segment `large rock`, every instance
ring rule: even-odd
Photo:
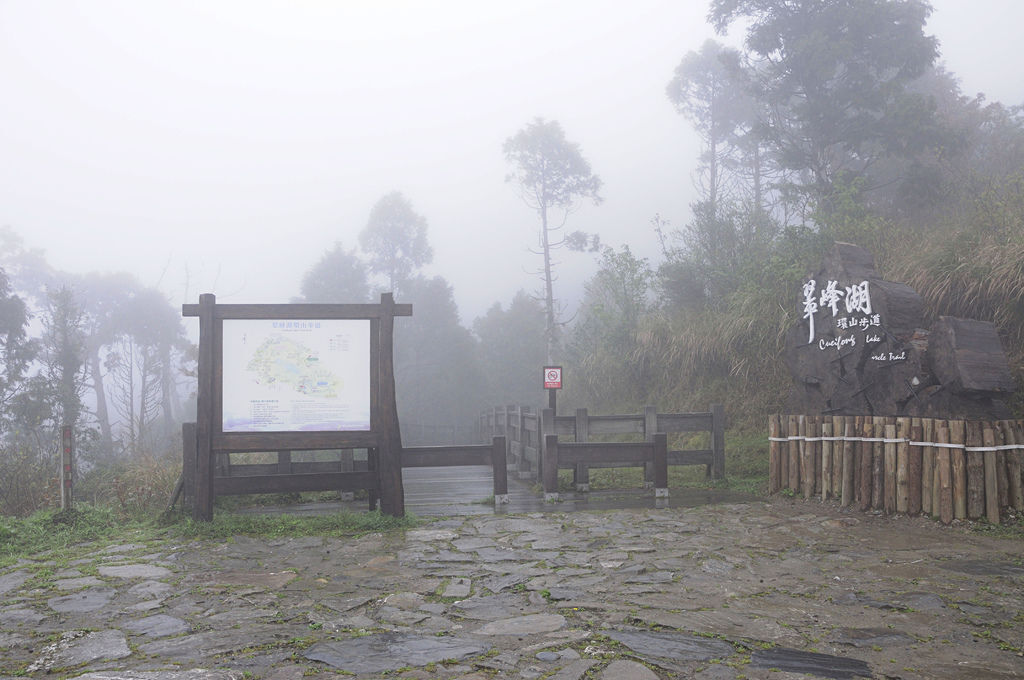
[[[791,412],[811,414],[909,416],[995,419],[1008,418],[1008,411],[1000,399],[1013,392],[1015,386],[993,325],[983,322],[941,317],[932,330],[924,330],[924,300],[908,285],[881,279],[875,268],[869,252],[852,244],[836,243],[818,272],[806,280],[797,301],[801,319],[787,334],[784,358],[795,381],[788,401]]]

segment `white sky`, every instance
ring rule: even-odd
[[[0,225],[10,226],[58,268],[77,272],[131,270],[147,285],[160,285],[173,303],[195,302],[201,292],[215,292],[221,302],[284,302],[298,293],[301,276],[336,240],[353,247],[375,201],[391,190],[401,190],[428,221],[436,260],[429,270],[451,281],[466,323],[497,301],[507,303],[518,288],[536,289],[535,217],[506,182],[501,143],[536,116],[559,120],[605,182],[604,205],[583,208],[569,219],[569,229],[596,230],[609,245],[625,244],[655,262],[659,248],[649,220],[658,212],[677,226],[687,220],[699,142],[663,95],[676,63],[710,36],[704,1],[521,0],[509,5],[475,1],[323,0],[256,1],[0,0]],[[1024,3],[1017,0],[937,0],[928,31],[939,36],[945,66],[961,78],[964,93],[985,92],[990,100],[1024,104],[1019,28],[1024,24]],[[594,256],[568,253],[556,292],[571,299],[594,268]]]

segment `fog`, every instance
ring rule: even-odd
[[[629,3],[525,1],[514,3],[380,1],[230,2],[6,2],[0,3],[0,225],[10,226],[59,269],[75,272],[128,270],[175,302],[194,302],[201,292],[215,292],[220,302],[284,302],[298,294],[301,276],[336,240],[353,247],[374,203],[386,192],[400,190],[427,220],[435,257],[427,272],[444,276],[452,285],[465,323],[497,301],[507,302],[517,289],[537,290],[536,218],[506,182],[502,143],[536,116],[558,120],[604,181],[603,205],[581,207],[567,226],[598,233],[612,247],[625,243],[656,263],[660,249],[650,221],[657,213],[677,227],[687,222],[699,147],[697,137],[664,96],[665,86],[682,57],[715,35],[704,19],[708,3],[646,0]],[[1024,103],[1023,58],[1015,53],[1024,7],[1018,0],[937,0],[927,29],[941,40],[941,61],[960,78],[964,93],[1012,104]],[[556,293],[570,302],[594,267],[594,255],[564,253]]]

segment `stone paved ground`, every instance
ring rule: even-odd
[[[853,514],[820,504],[775,500],[688,509],[650,509],[445,518],[408,531],[347,540],[313,537],[273,540],[239,537],[229,542],[114,546],[69,563],[30,559],[0,572],[0,676],[179,679],[333,677],[431,679],[541,678],[618,680],[849,677],[906,678],[1024,678],[1024,566],[1021,543],[939,526],[929,520]]]

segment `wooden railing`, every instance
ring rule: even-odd
[[[325,461],[293,461],[293,451],[266,452],[277,458],[273,463],[231,463],[231,452],[216,453],[213,468],[213,496],[270,493],[292,493],[316,491],[338,491],[344,493],[366,490],[370,509],[375,509],[379,498],[380,481],[376,467],[376,451],[368,448],[365,460],[355,460],[352,450],[341,450],[337,460]],[[437,467],[471,465],[486,465],[493,469],[495,504],[508,503],[506,452],[507,448],[505,437],[496,435],[488,445],[467,445],[403,447],[400,455],[401,467]],[[183,428],[184,445],[182,484],[186,503],[195,502],[197,485],[197,455],[195,443],[195,423],[184,423]]]
[[[890,514],[929,514],[948,524],[954,519],[986,519],[998,524],[1001,511],[1009,507],[1024,511],[1024,421],[976,421],[860,416],[773,416],[769,417],[769,489],[772,494],[785,489],[808,498],[819,495],[824,500],[831,498],[864,511],[871,509]]]
[[[724,433],[724,408],[716,403],[709,412],[659,414],[654,406],[646,406],[643,413],[631,415],[590,415],[586,409],[578,409],[574,415],[555,416],[549,408],[536,414],[527,407],[513,406],[496,407],[481,414],[480,428],[482,437],[500,434],[507,437],[510,461],[521,477],[542,481],[542,469],[546,450],[545,435],[571,437],[574,444],[590,444],[592,437],[610,435],[633,435],[647,443],[653,442],[656,434],[708,432],[709,448],[666,451],[667,465],[704,465],[708,476],[717,479],[725,476]],[[584,456],[573,465],[575,483],[578,490],[584,491],[589,488],[589,468],[638,466],[638,463],[624,443],[609,443],[605,450],[588,458]],[[654,462],[644,461],[646,484],[656,486]],[[612,453],[617,445],[624,456],[617,460]]]

